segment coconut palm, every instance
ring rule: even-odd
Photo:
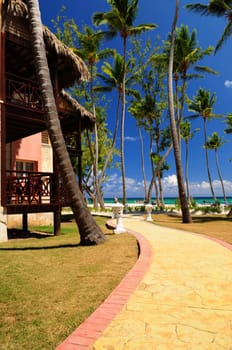
[[[172,137],[174,153],[176,169],[178,186],[179,197],[182,214],[182,219],[183,223],[191,223],[192,219],[190,213],[187,199],[185,191],[184,180],[181,160],[180,151],[180,144],[178,140],[178,136],[175,118],[174,108],[173,87],[173,64],[174,56],[175,40],[176,26],[178,17],[179,9],[179,0],[176,0],[175,11],[172,27],[170,38],[171,41],[170,46],[169,60],[168,71],[168,97],[169,107],[170,125]]]
[[[99,182],[101,183],[103,181],[108,163],[112,155],[116,142],[119,120],[119,114],[120,104],[122,101],[122,95],[123,73],[123,57],[119,54],[115,53],[114,60],[112,65],[108,62],[104,62],[102,68],[102,72],[105,74],[99,73],[97,74],[98,78],[102,81],[102,85],[95,86],[94,89],[95,93],[102,92],[112,92],[113,90],[117,91],[117,101],[115,126],[114,130],[110,149],[105,160],[103,168],[101,172],[101,176]]]
[[[114,54],[114,50],[106,48],[102,50],[100,49],[104,35],[101,31],[95,31],[87,25],[83,27],[83,32],[76,31],[78,38],[79,48],[73,48],[74,52],[87,62],[90,72],[90,92],[92,108],[95,118],[97,119],[95,110],[95,103],[93,87],[94,81],[94,69],[97,63],[101,60],[109,57]],[[95,182],[96,197],[94,199],[94,207],[96,208],[99,202],[102,209],[104,207],[104,203],[100,189],[98,178],[99,149],[98,136],[98,122],[96,122],[94,132],[95,137],[95,141],[94,150],[92,148],[91,140],[88,134],[90,153],[92,159],[94,180]]]
[[[76,222],[79,228],[81,244],[86,245],[91,245],[101,243],[106,239],[100,229],[95,222],[86,205],[81,191],[78,186],[71,162],[68,154],[61,129],[52,87],[43,37],[43,33],[38,0],[27,0],[27,2],[29,13],[29,21],[31,29],[32,46],[34,55],[34,60],[38,78],[41,89],[42,97],[46,113],[46,119],[48,131],[52,145],[57,165],[60,171],[64,186],[67,192],[71,208],[72,208]]]
[[[138,35],[144,32],[155,28],[157,26],[154,24],[144,24],[133,26],[133,22],[135,21],[138,9],[138,0],[106,0],[112,8],[107,12],[98,12],[93,15],[93,20],[94,24],[99,25],[104,24],[108,26],[108,37],[114,37],[119,33],[123,41],[123,59],[124,63],[123,68],[122,101],[121,135],[120,149],[121,155],[121,167],[123,187],[123,204],[126,205],[126,184],[125,171],[124,148],[125,117],[125,107],[126,103],[125,96],[126,74],[126,64],[127,42],[128,37]]]
[[[202,117],[203,119],[204,131],[204,144],[206,144],[207,138],[207,134],[206,125],[207,121],[217,116],[213,113],[213,107],[216,101],[216,97],[215,92],[211,95],[209,90],[205,90],[201,88],[198,91],[196,96],[194,96],[193,100],[189,102],[188,107],[189,110],[194,112],[196,113],[188,118],[192,119],[190,118]],[[207,170],[208,178],[213,199],[216,203],[216,197],[213,189],[211,176],[209,167],[208,154],[208,149],[206,146],[205,151],[206,166]]]
[[[185,5],[185,9],[196,12],[202,15],[208,16],[212,16],[221,17],[225,18],[228,22],[223,32],[221,37],[218,42],[215,49],[216,53],[223,45],[232,34],[232,0],[210,0],[207,4],[203,4],[199,3],[189,4]]]
[[[220,138],[217,132],[213,132],[210,138],[209,136],[208,139],[205,145],[205,146],[207,149],[211,149],[215,151],[215,157],[217,170],[218,174],[221,184],[223,195],[224,202],[226,202],[226,197],[224,185],[220,169],[219,162],[218,153],[218,149],[226,142],[221,138]]]
[[[203,78],[205,73],[217,74],[217,72],[209,67],[205,66],[199,65],[199,61],[200,61],[206,56],[212,54],[213,50],[212,46],[207,47],[206,49],[202,49],[199,45],[197,39],[197,32],[195,29],[190,33],[187,25],[181,25],[176,31],[175,46],[174,51],[173,74],[174,81],[175,85],[176,111],[176,116],[178,131],[178,136],[180,140],[180,132],[179,128],[182,121],[182,118],[184,107],[186,100],[186,95],[187,83],[190,79],[197,78]],[[170,40],[165,42],[165,46],[164,53],[169,54],[170,48]],[[165,57],[163,55],[163,60]],[[190,70],[192,71],[190,74]]]

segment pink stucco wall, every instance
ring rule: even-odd
[[[34,170],[37,171],[41,171],[42,163],[41,141],[41,133],[40,133],[33,135],[20,140],[18,140],[12,143],[11,160],[11,166],[14,170],[16,166],[16,160],[25,161],[31,161],[36,162],[37,166],[38,167]]]

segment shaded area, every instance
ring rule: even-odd
[[[9,240],[14,239],[22,239],[33,238],[40,239],[49,237],[53,237],[54,235],[52,234],[40,232],[26,231],[25,231],[21,229],[11,228],[13,229],[8,229],[8,238]]]

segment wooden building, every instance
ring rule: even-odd
[[[42,137],[46,138],[45,114],[35,69],[29,28],[27,7],[23,0],[9,0],[7,8],[1,0],[0,14],[1,35],[0,42],[1,54],[0,63],[0,127],[1,141],[0,176],[1,180],[0,203],[0,241],[7,240],[7,215],[22,214],[23,227],[27,230],[27,218],[29,213],[39,213],[50,212],[54,213],[54,228],[55,234],[59,233],[59,215],[62,205],[68,205],[60,184],[59,177],[55,170],[51,172],[44,172],[33,166],[16,165],[16,162],[10,162],[13,142],[17,142],[29,136],[41,133]],[[95,121],[93,115],[85,109],[64,90],[72,86],[79,81],[88,79],[88,71],[83,61],[61,42],[57,38],[48,28],[44,27],[43,32],[49,68],[54,91],[54,95],[64,137],[67,141],[68,149],[74,155],[78,157],[79,171],[79,181],[81,186],[81,134],[84,129],[93,129]],[[56,169],[54,163],[52,168]]]

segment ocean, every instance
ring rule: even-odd
[[[210,204],[214,202],[212,197],[193,197],[193,198],[199,205],[206,203]],[[127,198],[127,204],[133,204],[137,203],[139,204],[143,203],[144,199],[141,197],[131,197]],[[172,205],[176,203],[177,199],[176,197],[168,197],[164,198],[165,205]],[[104,198],[104,202],[107,204],[114,203],[114,198]],[[224,201],[223,197],[217,197],[217,200],[221,203],[222,203],[223,205]],[[232,204],[232,197],[227,197],[227,202],[228,204]],[[121,201],[122,203],[122,198],[118,198],[120,203]],[[156,199],[152,198],[152,202],[156,201],[154,200]]]

